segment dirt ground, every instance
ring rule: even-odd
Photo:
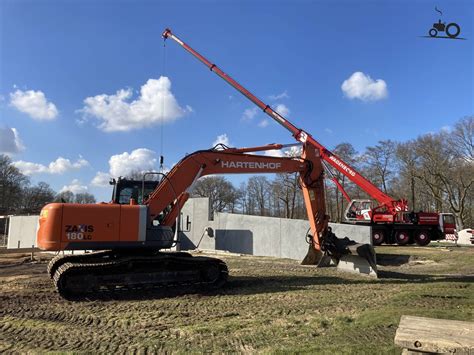
[[[392,343],[401,314],[474,321],[474,248],[462,247],[377,247],[380,266],[378,280],[338,272],[335,268],[318,269],[299,265],[298,261],[261,257],[227,255],[218,257],[228,262],[231,277],[227,286],[218,291],[209,292],[197,291],[186,294],[163,290],[145,293],[126,294],[93,301],[69,302],[58,297],[46,273],[46,262],[51,256],[44,254],[35,255],[42,260],[31,263],[28,254],[0,254],[0,352],[73,352],[104,353],[127,352],[275,352],[372,353],[401,353]]]

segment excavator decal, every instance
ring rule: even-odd
[[[235,161],[237,162],[231,161],[221,161],[221,167],[224,168],[233,168],[240,169],[244,168],[259,169],[277,169],[281,168],[281,163],[265,162],[255,162]]]

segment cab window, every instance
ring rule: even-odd
[[[128,187],[124,188],[120,191],[119,204],[127,204],[129,203],[131,198],[134,198],[136,201],[138,198],[138,191],[136,187]]]
[[[453,215],[443,215],[443,220],[444,224],[455,224],[455,220]]]

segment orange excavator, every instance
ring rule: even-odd
[[[201,177],[214,174],[298,173],[310,226],[309,251],[303,263],[324,266],[330,258],[336,263],[347,254],[376,271],[374,249],[368,244],[358,244],[346,238],[337,238],[328,226],[329,217],[326,213],[324,187],[324,170],[320,149],[304,131],[295,129],[295,135],[302,145],[301,157],[273,157],[256,154],[268,150],[283,149],[286,145],[274,144],[251,148],[230,148],[221,144],[209,150],[198,151],[186,156],[166,174],[162,174],[159,182],[142,181],[141,187],[121,179],[115,182],[113,197],[111,203],[87,204],[53,203],[45,206],[40,213],[37,241],[39,248],[49,251],[90,250],[95,252],[72,255],[58,255],[48,264],[48,272],[61,296],[71,298],[104,292],[165,286],[198,285],[218,287],[226,283],[228,270],[224,262],[218,259],[192,255],[185,252],[164,252],[178,243],[180,211],[187,199],[194,183]],[[277,120],[295,127],[266,105],[265,111],[274,115]],[[250,93],[242,88],[241,92],[249,98]],[[165,37],[171,36],[171,32],[167,30]]]
[[[120,179],[115,183],[114,198],[110,203],[88,204],[53,203],[45,206],[40,214],[37,244],[43,250],[53,251],[74,250],[102,250],[94,253],[70,255],[57,255],[48,266],[48,271],[60,295],[66,298],[113,290],[196,284],[205,284],[217,288],[226,282],[228,274],[227,266],[219,259],[192,255],[182,252],[163,252],[159,250],[170,248],[180,242],[176,239],[180,210],[188,198],[193,185],[200,177],[211,174],[299,173],[311,231],[311,244],[307,259],[316,264],[321,262],[325,253],[336,261],[345,254],[350,253],[348,246],[353,242],[337,239],[328,226],[329,217],[325,211],[324,174],[318,150],[304,143],[301,157],[287,158],[250,154],[271,149],[282,149],[283,145],[274,144],[253,148],[230,148],[220,145],[208,150],[198,151],[187,156],[174,166],[172,170],[163,176],[151,193],[147,194],[145,190],[123,186]],[[360,256],[375,269],[375,257],[370,245],[359,245]]]

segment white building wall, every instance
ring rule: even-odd
[[[11,216],[9,222],[9,227],[7,249],[25,248],[29,248],[36,247],[36,232],[38,224],[39,216]]]

